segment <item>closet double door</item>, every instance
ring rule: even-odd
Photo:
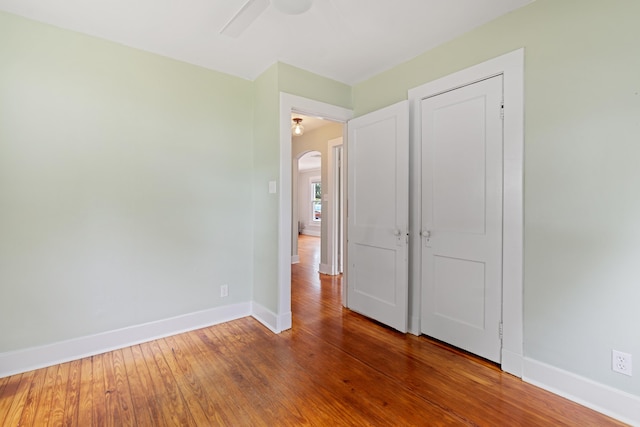
[[[419,145],[421,156],[418,179],[412,184],[419,189],[420,200],[412,200],[420,206],[419,230],[409,231],[409,109],[406,101],[349,121],[348,140],[348,234],[347,307],[402,331],[407,331],[409,237],[420,239],[419,252],[414,258],[421,263],[420,278],[413,281],[421,287],[420,332],[496,362],[500,362],[501,343],[502,293],[502,198],[503,191],[502,76],[501,75],[420,100],[421,130],[412,143]]]

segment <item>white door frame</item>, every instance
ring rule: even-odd
[[[502,74],[504,79],[504,101],[503,204],[503,297],[503,315],[502,370],[522,378],[523,364],[523,193],[524,119],[524,49],[522,48],[460,71],[410,90],[408,94],[411,103],[413,123],[412,128],[412,182],[419,183],[421,151],[419,140],[421,134],[420,103],[422,99],[455,89],[494,76]],[[421,239],[419,235],[420,219],[420,202],[411,205],[411,230],[413,243],[411,247],[411,283],[410,332],[420,331],[416,316],[420,311],[420,247]],[[412,190],[412,199],[419,201],[421,197],[420,186],[414,184]]]
[[[292,323],[291,304],[291,254],[292,224],[291,212],[292,196],[291,192],[292,178],[291,116],[292,112],[313,116],[319,116],[333,121],[346,123],[354,115],[352,110],[322,102],[282,92],[280,92],[280,145],[279,178],[280,183],[278,237],[278,299],[275,331],[279,332],[291,328]],[[343,137],[346,142],[346,126],[344,126]]]
[[[291,174],[292,181],[291,188],[292,199],[291,216],[292,214],[291,223],[291,264],[296,264],[300,262],[299,254],[297,244],[297,238],[299,231],[299,211],[298,207],[299,203],[299,185],[298,181],[299,167],[299,157],[291,161],[292,176]]]
[[[339,163],[338,152],[343,146],[343,137],[328,140],[327,160],[328,170],[327,188],[330,195],[327,205],[327,214],[323,219],[324,221],[326,217],[327,235],[327,252],[328,270],[326,273],[332,275],[338,275],[340,271],[339,255],[344,253],[344,246],[341,245],[340,234],[340,223],[344,206],[344,180],[340,179],[343,168],[339,168]]]

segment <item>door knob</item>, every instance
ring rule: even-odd
[[[393,233],[394,235],[394,236],[398,237],[401,236],[402,233],[400,229],[395,229]]]
[[[420,231],[420,235],[428,240],[431,236],[431,231],[425,229]]]

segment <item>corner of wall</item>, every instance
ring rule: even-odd
[[[253,317],[274,333],[278,334],[285,330],[291,329],[292,325],[292,316],[291,312],[285,313],[278,315],[254,301],[251,307],[251,316]]]

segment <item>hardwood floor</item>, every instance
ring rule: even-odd
[[[273,334],[254,319],[247,318],[39,370],[0,379],[0,426],[129,426],[168,426],[179,425],[202,426],[325,426],[438,426],[442,425],[481,426],[614,426],[623,424],[523,382],[491,364],[422,337],[400,334],[341,307],[341,278],[317,274],[319,243],[317,238],[302,236],[300,240],[301,263],[292,267],[292,290],[293,328],[279,335]]]

